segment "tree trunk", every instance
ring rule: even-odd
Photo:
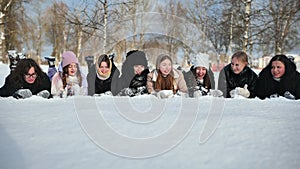
[[[249,32],[250,18],[251,6],[252,0],[246,0],[245,3],[246,7],[245,5],[245,14],[244,21],[245,27],[243,39],[244,39],[243,44],[243,51],[246,52],[247,50],[249,39]],[[249,61],[251,61],[251,56],[249,56]]]

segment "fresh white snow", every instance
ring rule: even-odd
[[[224,99],[208,97],[203,97],[198,99],[174,97],[169,99],[159,100],[152,96],[143,96],[131,98],[125,97],[97,97],[81,96],[64,99],[59,98],[51,99],[43,99],[33,95],[31,99],[17,100],[11,97],[7,98],[0,98],[0,169],[80,169],[113,168],[118,169],[147,168],[182,168],[186,169],[203,168],[233,169],[248,168],[297,169],[300,165],[300,101],[294,101],[283,98],[261,100],[257,99]],[[9,71],[8,65],[0,64],[0,85],[2,86]],[[42,66],[45,71],[48,67]]]

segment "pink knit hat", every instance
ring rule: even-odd
[[[74,63],[78,64],[78,59],[77,59],[75,54],[71,51],[67,51],[63,53],[62,56],[62,67],[64,67],[72,63]]]

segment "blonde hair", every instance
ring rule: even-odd
[[[239,52],[234,53],[231,58],[231,60],[234,58],[236,58],[240,61],[244,63],[248,63],[248,54],[247,56],[246,52],[242,51],[237,51]]]

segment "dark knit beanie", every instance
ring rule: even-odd
[[[134,50],[136,51],[129,51],[126,56],[126,59],[129,64],[133,66],[136,65],[143,65],[144,67],[148,67],[148,65],[145,53],[142,51]]]

